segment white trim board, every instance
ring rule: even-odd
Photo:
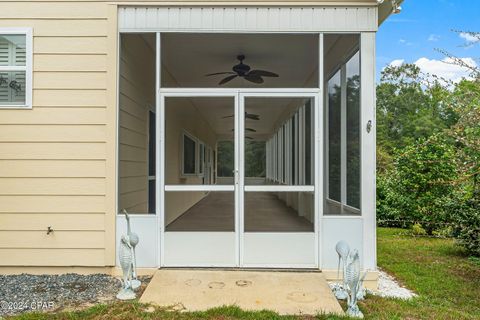
[[[280,32],[287,33],[291,32],[298,33],[329,32],[355,32],[376,31],[378,27],[378,10],[375,2],[370,6],[347,7],[343,6],[336,7],[328,6],[290,6],[286,7],[270,6],[165,6],[120,6],[118,13],[118,25],[120,32],[200,32],[259,33]]]

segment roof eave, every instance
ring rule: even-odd
[[[378,10],[378,22],[379,26],[392,14],[393,10],[392,1],[388,0],[386,0],[381,4],[379,5]],[[399,4],[403,3],[403,0],[399,0],[398,2]]]

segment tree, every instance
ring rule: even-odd
[[[455,120],[455,116],[444,102],[445,98],[449,95],[448,90],[441,85],[440,81],[428,81],[429,77],[421,72],[415,64],[404,64],[398,67],[388,66],[382,73],[381,82],[377,87],[377,138],[380,148],[388,153],[393,154],[393,148],[402,148],[420,139],[429,137],[434,133],[445,129]]]

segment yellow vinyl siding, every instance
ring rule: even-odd
[[[65,36],[60,37],[56,36],[57,37],[38,37],[34,44],[34,51],[37,55],[42,54],[57,54],[61,53],[70,54],[97,54],[104,55],[106,51],[106,46],[107,38],[103,36],[92,37],[74,36],[69,37]]]
[[[96,20],[87,19],[75,20],[66,19],[64,20],[56,20],[53,25],[50,19],[42,20],[35,20],[29,19],[28,25],[33,28],[36,33],[44,37],[52,37],[63,36],[72,37],[79,36],[83,37],[90,36],[105,36],[107,31],[107,25],[108,21],[106,19]],[[3,19],[4,15],[2,11],[2,18],[0,21],[0,27],[25,27],[25,19],[17,19],[9,18]]]
[[[44,90],[34,90],[33,99],[33,103],[38,107],[53,107],[58,106],[62,107],[69,106],[76,107],[74,106],[87,107],[106,107],[106,94],[105,90]]]
[[[106,85],[106,72],[72,72],[68,73],[54,72],[36,72],[33,79],[34,89],[77,89],[104,89]]]
[[[107,13],[108,9],[105,1],[90,2],[80,1],[74,1],[66,2],[60,1],[53,4],[48,2],[40,1],[20,1],[16,2],[5,2],[0,4],[1,17],[29,20],[34,20],[39,19],[51,21],[53,23],[60,19],[63,20],[79,20],[107,20]]]
[[[13,213],[17,212],[32,213],[50,213],[54,212],[63,213],[75,212],[82,213],[105,213],[105,197],[102,195],[97,196],[67,195],[0,195],[0,215],[3,213]],[[45,231],[48,226],[44,225]],[[2,263],[7,263],[4,259]],[[55,228],[55,224],[51,227]]]
[[[0,248],[0,256],[3,260],[1,265],[12,266],[105,266],[105,256],[104,249],[96,249],[92,248],[80,249],[74,249],[70,248],[66,249],[50,248],[52,249],[38,248]]]
[[[38,55],[34,54],[34,60],[33,71],[41,71],[50,72],[55,71],[66,72],[70,71],[91,72],[106,71],[106,61],[107,57],[103,55],[98,55],[94,54],[90,55],[78,55],[74,54],[68,55],[56,55],[50,54]]]
[[[36,213],[3,213],[0,217],[1,221],[0,226],[0,230],[17,231],[15,230],[30,231],[41,231],[46,233],[45,226],[55,226],[55,231],[74,231],[78,232],[83,231],[104,231],[104,213],[44,213],[40,214]],[[59,219],[60,216],[63,219]]]
[[[0,142],[81,142],[104,142],[106,138],[105,126],[100,124],[88,125],[75,125],[71,124],[69,125],[5,125],[0,127]]]
[[[105,178],[2,178],[0,180],[0,193],[3,195],[105,195]]]
[[[70,124],[107,124],[106,108],[83,108],[61,107],[44,107],[38,108],[38,107],[26,112],[26,111],[19,113],[19,110],[1,110],[0,125],[6,124],[10,125],[17,124],[27,125],[28,124],[49,124],[53,125]]]
[[[55,231],[48,236],[44,230],[40,231],[16,231],[4,231],[0,233],[0,248],[15,248],[28,249],[33,247],[37,248],[46,249],[102,249],[105,247],[103,231],[67,231],[53,230]]]
[[[106,174],[105,160],[32,160],[23,160],[15,159],[13,160],[0,160],[0,177],[5,178],[53,178],[57,177],[62,178],[94,178],[104,178]]]
[[[115,166],[115,133],[116,121],[115,84],[109,78],[116,78],[115,58],[116,54],[116,15],[112,15],[111,6],[104,2],[48,2],[25,1],[21,2],[0,2],[0,27],[31,27],[33,32],[33,110],[0,110],[0,265],[7,266],[23,265],[28,266],[106,266],[114,264]],[[55,230],[51,235],[46,234],[48,225]]]
[[[105,143],[56,143],[35,142],[17,143],[6,143],[0,142],[0,151],[1,149],[0,159],[36,159],[38,160],[53,159],[75,160],[82,159],[96,160],[105,159],[106,154]]]

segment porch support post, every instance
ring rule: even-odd
[[[361,32],[360,50],[361,58],[361,114],[360,119],[361,141],[361,210],[363,218],[363,238],[364,254],[363,269],[376,270],[376,173],[376,138],[375,115],[376,98],[375,77],[375,32]]]
[[[324,189],[325,182],[324,159],[324,153],[325,149],[324,146],[325,140],[324,135],[326,122],[325,119],[325,100],[324,57],[324,34],[320,33],[319,38],[318,77],[319,94],[315,104],[317,107],[314,113],[316,119],[315,124],[313,127],[315,131],[314,147],[315,153],[315,179],[315,218],[317,242],[316,241],[317,248],[316,249],[318,268],[323,269],[323,262],[322,260],[323,254],[322,250],[323,246],[323,221]]]
[[[157,266],[160,267],[163,263],[163,249],[164,239],[163,235],[164,207],[164,189],[163,172],[164,168],[163,161],[164,157],[163,152],[163,111],[161,107],[161,98],[159,92],[161,85],[161,35],[158,31],[156,34],[156,60],[155,67],[156,71],[155,78],[155,90],[156,112],[156,153],[155,158],[157,159],[155,172],[156,174],[155,180],[156,206],[157,236],[157,253],[156,251],[157,259]]]

